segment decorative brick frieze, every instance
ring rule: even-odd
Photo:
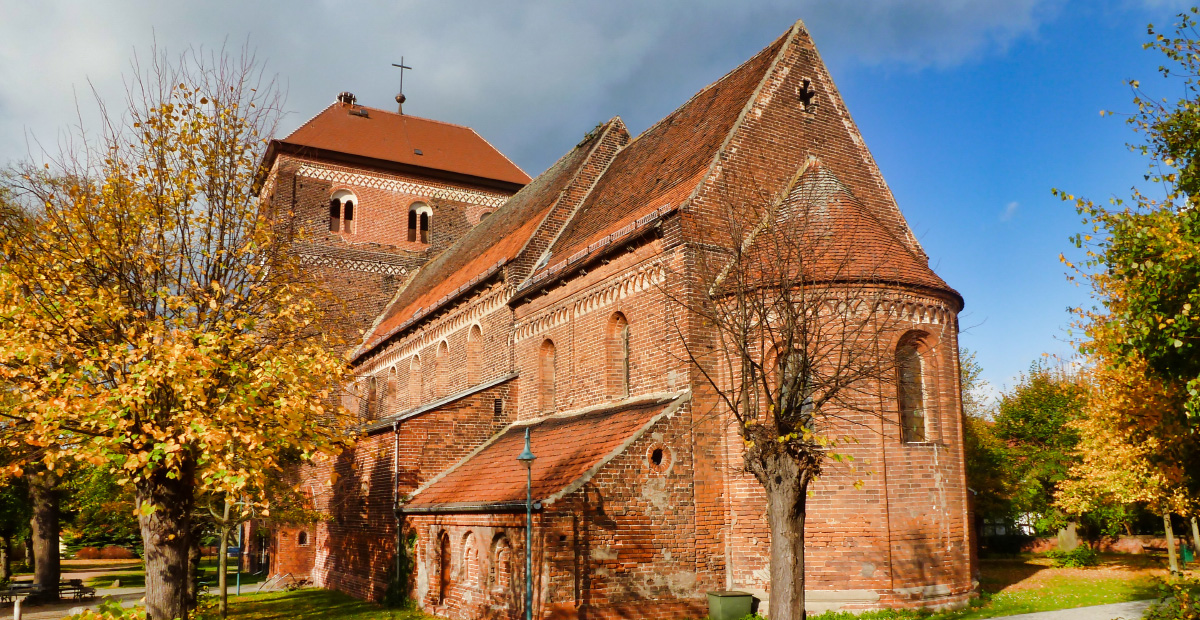
[[[508,198],[508,194],[497,192],[488,192],[476,189],[467,189],[450,185],[435,185],[427,182],[423,183],[415,180],[405,180],[398,178],[389,178],[374,174],[363,174],[334,169],[329,167],[306,163],[301,165],[297,171],[299,176],[331,182],[335,184],[378,189],[396,193],[422,196],[430,198],[477,204],[493,208],[501,207]]]

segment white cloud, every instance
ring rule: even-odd
[[[27,133],[52,146],[63,127],[75,122],[75,95],[80,97],[85,124],[91,123],[90,86],[116,104],[133,50],[145,54],[153,39],[172,52],[193,45],[238,47],[247,38],[288,87],[291,115],[281,129],[290,130],[348,89],[367,105],[391,107],[399,77],[391,66],[402,54],[415,69],[405,77],[409,113],[471,125],[535,175],[598,122],[620,113],[635,131],[647,126],[785,31],[795,19],[803,17],[824,55],[841,63],[889,63],[911,68],[951,66],[1004,48],[1017,38],[1033,33],[1062,0],[874,0],[867,2],[768,0],[751,4],[720,1],[565,3],[541,0],[517,4],[472,0],[437,2],[361,0],[352,4],[313,0],[273,3],[215,0],[198,4],[122,0],[113,2],[0,0],[0,164],[25,155]]]
[[[1009,221],[1016,213],[1019,207],[1019,203],[1015,201],[1007,203],[1000,217],[1000,221]]]

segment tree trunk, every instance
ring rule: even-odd
[[[1197,517],[1193,516],[1190,520],[1192,532],[1192,540],[1193,544],[1192,549],[1193,553],[1193,557],[1196,562],[1200,562],[1200,526]]]
[[[33,547],[33,554],[36,560],[33,582],[43,586],[43,592],[38,598],[42,601],[58,601],[58,586],[61,577],[59,543],[60,534],[59,509],[59,500],[52,475],[48,473],[30,475],[29,486],[33,515],[31,520]]]
[[[202,556],[200,545],[203,535],[203,528],[198,522],[194,520],[189,547],[187,582],[187,599],[189,609],[195,609],[198,604],[198,586]]]
[[[228,525],[230,517],[230,510],[231,506],[229,501],[224,501],[224,507],[223,518],[219,525],[220,531],[218,551],[218,585],[220,598],[219,603],[219,615],[222,619],[227,617],[228,609],[228,580],[227,576],[228,560],[228,544],[230,529]]]
[[[145,599],[148,620],[187,620],[189,614],[187,577],[189,570],[189,554],[191,534],[191,515],[194,498],[194,465],[189,462],[171,479],[165,469],[157,469],[137,485],[137,498],[139,507],[147,507],[139,512],[139,521],[145,552]]]
[[[5,582],[12,578],[11,563],[11,537],[0,537],[0,582]]]
[[[1163,516],[1166,540],[1168,550],[1169,570],[1171,574],[1175,574],[1179,572],[1179,567],[1174,535],[1169,511],[1165,511]]]
[[[770,591],[768,616],[773,620],[805,620],[804,565],[804,545],[807,485],[810,478],[795,460],[785,454],[762,458],[765,467],[763,472],[755,472],[767,493],[767,514],[770,531]]]

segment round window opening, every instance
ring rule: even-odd
[[[656,443],[649,448],[646,453],[647,463],[652,471],[656,473],[662,473],[666,471],[671,464],[672,455],[669,449],[660,443]]]

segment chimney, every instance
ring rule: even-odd
[[[343,91],[337,95],[336,99],[338,103],[344,106],[350,106],[356,104],[356,99],[355,95],[349,92]]]

